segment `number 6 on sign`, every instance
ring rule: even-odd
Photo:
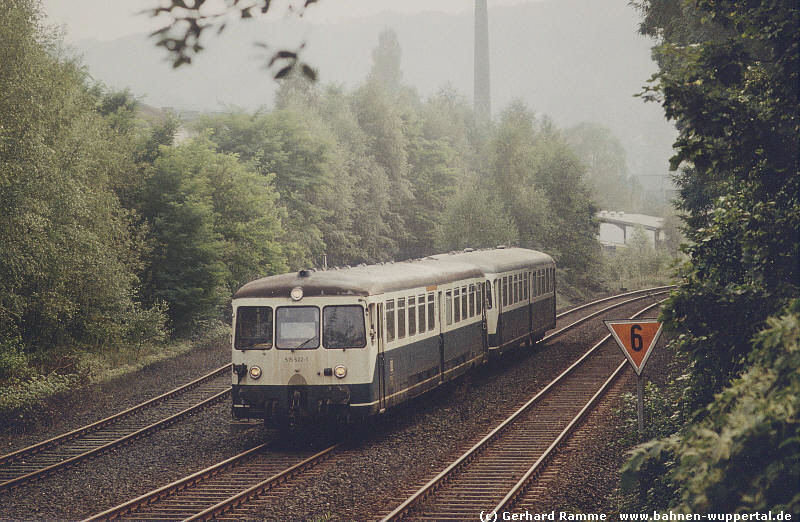
[[[661,333],[662,323],[656,320],[647,319],[639,320],[611,320],[604,321],[607,327],[638,375],[641,373]]]

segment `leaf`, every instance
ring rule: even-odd
[[[294,65],[290,64],[290,65],[286,66],[277,72],[274,77],[276,79],[280,79],[286,76],[293,69]]]
[[[304,63],[302,65],[302,74],[311,81],[313,82],[317,80],[317,74],[315,70],[308,65]]]
[[[292,59],[296,60],[297,54],[290,51],[282,50],[275,54],[269,62],[268,67],[270,67],[275,64],[276,61],[283,59]]]

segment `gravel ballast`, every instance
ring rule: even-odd
[[[608,332],[599,318],[534,350],[519,350],[480,368],[433,394],[394,409],[367,425],[357,424],[346,427],[346,448],[287,491],[282,491],[276,503],[267,498],[259,505],[233,513],[236,518],[258,520],[367,520],[389,511],[413,489],[421,485],[492,428],[503,417],[502,413],[520,404],[568,364],[584,349]],[[0,492],[0,519],[82,519],[276,437],[275,433],[259,426],[237,431],[230,427],[230,406],[226,401],[155,434],[57,474],[11,491]],[[98,392],[109,397],[91,404],[91,395],[65,401],[73,411],[39,431],[6,432],[0,440],[4,449],[20,447],[103,416],[175,387],[229,361],[227,345],[185,355],[102,387]],[[645,306],[637,303],[612,313],[616,319]],[[312,444],[304,440],[295,440],[292,446]]]

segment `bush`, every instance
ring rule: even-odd
[[[46,375],[38,375],[26,380],[15,378],[10,378],[0,390],[0,412],[6,413],[13,412],[22,416],[32,410],[44,400],[75,385],[78,380],[78,375],[61,375],[53,373]]]
[[[705,417],[670,438],[651,441],[636,448],[623,468],[623,480],[629,485],[637,481],[641,484],[658,485],[675,493],[665,506],[663,495],[649,494],[641,508],[662,509],[669,507],[677,511],[698,513],[725,512],[783,511],[793,513],[800,512],[800,493],[797,488],[800,478],[800,343],[800,299],[796,299],[787,308],[784,315],[767,319],[767,328],[756,335],[750,360],[751,366],[717,395],[705,411]]]

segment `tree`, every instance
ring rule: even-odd
[[[462,186],[449,201],[439,224],[436,229],[435,246],[438,251],[460,250],[466,248],[487,248],[499,245],[510,245],[518,243],[519,235],[514,221],[506,212],[502,203],[495,195],[493,191],[489,191],[478,182],[474,181]]]
[[[674,327],[689,333],[684,348],[695,354],[698,402],[706,402],[742,369],[752,333],[791,296],[797,295],[800,282],[798,267],[800,203],[798,199],[798,82],[796,34],[800,17],[796,6],[751,6],[743,2],[731,2],[727,9],[702,0],[694,7],[687,3],[647,3],[644,33],[665,35],[666,40],[655,51],[661,67],[645,94],[662,102],[668,117],[675,120],[680,132],[672,162],[680,192],[679,206],[687,215],[690,262],[684,266],[684,286],[667,307],[667,316]],[[663,18],[664,6],[671,6],[672,18]]]
[[[600,253],[595,237],[598,225],[594,216],[597,208],[583,179],[584,168],[549,121],[538,122],[532,112],[522,102],[516,102],[503,112],[487,144],[489,190],[495,191],[509,216],[513,219],[519,234],[520,246],[542,250],[551,254],[572,282],[598,283],[600,275],[599,267]]]
[[[137,272],[141,255],[130,233],[131,217],[114,194],[112,180],[118,167],[125,163],[124,154],[115,148],[120,123],[111,116],[113,106],[86,85],[86,76],[78,65],[64,57],[57,40],[41,29],[36,3],[24,0],[0,3],[0,88],[4,94],[0,99],[0,200],[0,242],[0,349],[11,346],[42,354],[52,351],[158,339],[163,335],[163,317],[158,307],[148,309],[139,305]]]
[[[679,189],[678,207],[686,213],[687,260],[681,268],[682,283],[666,304],[663,315],[671,329],[681,332],[674,345],[689,359],[685,381],[689,382],[684,408],[696,414],[670,438],[653,441],[638,448],[626,466],[648,488],[655,472],[668,479],[675,495],[655,507],[695,511],[796,511],[800,507],[798,457],[797,384],[797,321],[800,284],[800,179],[798,115],[800,111],[798,81],[800,10],[794,2],[776,2],[652,0],[639,4],[645,15],[641,31],[660,39],[654,51],[660,68],[645,91],[646,98],[658,101],[680,130],[672,163]]]
[[[142,213],[149,224],[155,245],[144,283],[145,296],[153,302],[161,301],[167,303],[169,317],[176,333],[183,335],[220,316],[223,298],[226,294],[225,283],[232,276],[222,260],[225,253],[223,238],[214,228],[214,211],[209,180],[195,153],[196,146],[189,145],[162,151],[154,166],[154,174],[148,181]]]
[[[643,189],[636,178],[629,175],[623,146],[607,127],[593,122],[583,122],[565,131],[565,138],[570,147],[586,166],[586,181],[592,188],[600,208],[622,210],[630,212],[640,210]]]
[[[291,108],[267,114],[259,113],[251,116],[241,113],[204,118],[198,125],[210,129],[210,138],[225,152],[237,154],[245,162],[252,163],[261,175],[272,177],[280,196],[280,204],[286,209],[287,215],[283,223],[286,239],[284,243],[291,268],[321,266],[324,254],[328,253],[333,259],[342,259],[352,251],[351,238],[339,233],[348,230],[352,203],[349,177],[335,139],[322,124],[309,117],[311,113]]]

